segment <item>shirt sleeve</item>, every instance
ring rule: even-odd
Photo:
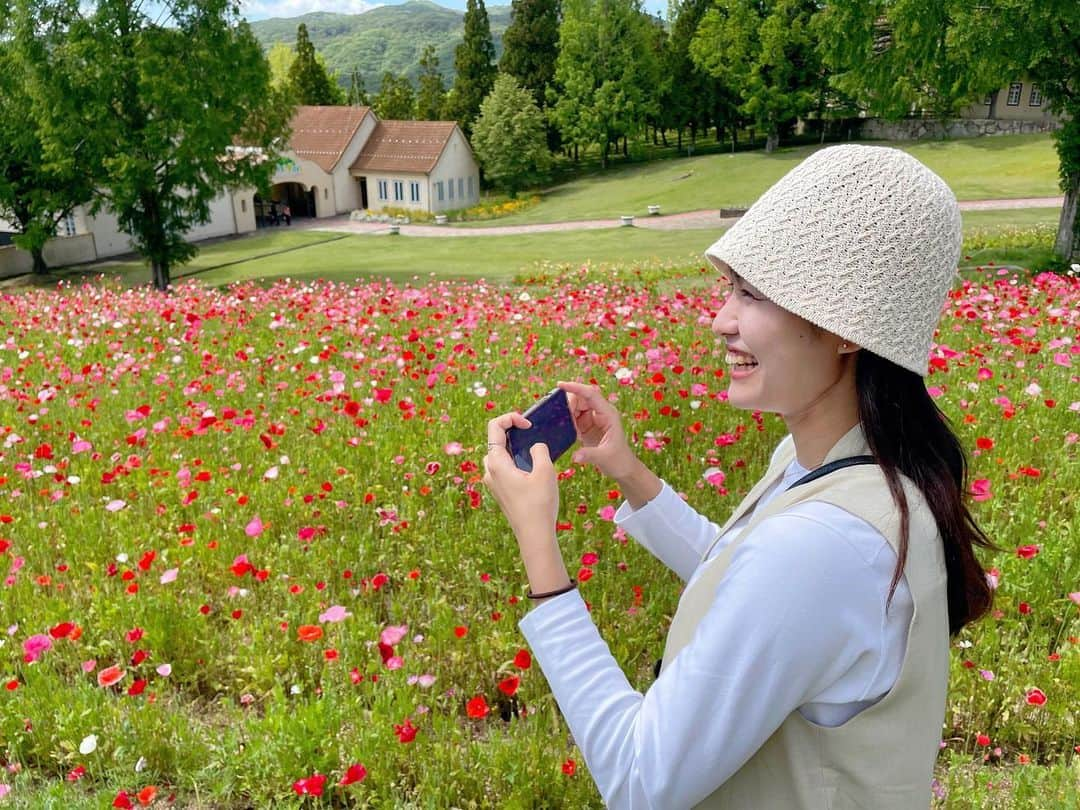
[[[866,561],[833,526],[803,516],[784,513],[762,521],[734,553],[711,606],[690,641],[644,694],[634,690],[599,634],[578,590],[553,599],[530,612],[519,622],[602,796],[609,806],[619,808],[679,808],[693,806],[718,788],[758,750],[790,713],[822,693],[859,662],[880,649],[883,610],[876,582],[867,573]]]
[[[721,527],[690,506],[665,481],[659,495],[635,511],[624,501],[614,515],[614,522],[675,573],[684,581],[688,580]]]

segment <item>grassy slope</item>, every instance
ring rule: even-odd
[[[660,204],[664,213],[749,205],[774,182],[820,146],[782,149],[769,156],[760,151],[709,155],[652,162],[589,175],[557,187],[545,194],[540,204],[527,211],[498,220],[500,224],[518,224],[615,217],[623,214],[646,215],[648,204]],[[961,200],[1053,196],[1058,195],[1058,161],[1050,135],[1025,135],[935,142],[891,142],[887,145],[908,151],[942,176]]]
[[[709,230],[656,231],[639,228],[615,228],[610,230],[553,232],[521,235],[442,238],[398,237],[278,230],[205,245],[191,264],[179,269],[173,278],[196,277],[211,285],[225,284],[246,278],[307,277],[315,276],[342,281],[369,275],[386,276],[401,282],[429,274],[450,278],[508,278],[539,263],[573,264],[588,261],[595,263],[694,263],[720,232]],[[966,228],[982,230],[1041,224],[1057,225],[1057,209],[1038,209],[969,212],[964,218]],[[93,271],[116,274],[129,284],[147,284],[150,273],[140,261],[116,262]],[[972,258],[976,262],[990,260],[981,254]],[[1022,255],[1009,259],[1024,264]],[[72,279],[75,274],[57,274]]]

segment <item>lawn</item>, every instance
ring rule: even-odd
[[[0,404],[4,443],[0,468],[0,794],[0,806],[78,808],[153,806],[239,810],[254,807],[602,807],[586,767],[516,626],[529,607],[515,543],[481,480],[485,422],[494,414],[525,406],[556,379],[594,379],[617,396],[635,450],[695,506],[721,520],[760,475],[785,427],[775,415],[742,412],[726,404],[723,355],[706,326],[724,290],[693,267],[642,271],[614,265],[538,273],[533,283],[427,280],[404,285],[374,278],[338,285],[316,279],[319,252],[347,248],[355,258],[433,240],[356,237],[292,252],[293,281],[211,288],[203,275],[167,294],[106,283],[0,296],[6,338]],[[1074,717],[1080,697],[1080,587],[1076,354],[1080,283],[1074,277],[993,269],[970,272],[950,299],[927,385],[969,452],[969,506],[999,550],[981,555],[996,584],[994,613],[951,640],[952,671],[934,807],[1027,810],[1077,806],[1080,743]],[[609,646],[635,688],[646,689],[681,587],[678,579],[610,522],[621,495],[594,471],[561,459],[559,544]],[[612,232],[617,240],[650,236],[630,229]],[[698,251],[703,234],[677,233]]]
[[[710,230],[660,231],[637,227],[515,235],[441,238],[376,235],[348,235],[311,231],[268,231],[202,245],[197,258],[174,273],[175,281],[197,277],[207,284],[222,285],[245,279],[312,278],[346,281],[377,276],[404,282],[434,274],[438,278],[507,280],[545,265],[593,263],[686,265],[699,261],[702,253],[721,232]],[[1025,234],[1037,227],[1044,235],[1057,225],[1059,210],[1036,208],[1001,211],[972,211],[964,214],[965,232],[975,237],[1015,230]],[[89,270],[90,275],[104,272],[130,285],[148,284],[150,272],[140,260],[104,263]],[[1050,255],[1049,245],[1041,244],[1033,253],[1025,243],[1019,253],[997,254],[998,260],[1021,264],[1046,262]],[[79,278],[88,272],[82,268],[56,272],[51,278]],[[969,265],[993,259],[991,255],[975,252]]]
[[[651,162],[588,175],[545,192],[540,203],[525,211],[498,220],[502,224],[519,224],[616,217],[626,214],[645,216],[649,204],[659,204],[664,213],[749,205],[774,182],[820,146],[781,149],[769,156],[762,151],[708,155]],[[941,175],[961,200],[1058,196],[1058,160],[1050,135],[1020,135],[931,142],[874,142],[908,151]]]

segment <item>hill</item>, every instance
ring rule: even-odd
[[[294,46],[298,24],[306,24],[312,43],[325,58],[328,67],[337,72],[340,82],[345,83],[354,67],[360,70],[369,93],[377,91],[384,71],[407,75],[416,83],[421,53],[427,45],[434,45],[447,87],[452,84],[454,51],[463,38],[463,13],[423,0],[411,0],[405,4],[384,6],[356,15],[315,12],[292,18],[275,18],[250,23],[255,35],[266,50],[278,42]],[[502,54],[502,36],[510,21],[510,5],[488,5],[487,9],[497,56]]]

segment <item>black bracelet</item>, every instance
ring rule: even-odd
[[[577,582],[574,578],[570,578],[570,582],[568,586],[560,589],[538,594],[534,594],[531,590],[527,591],[526,596],[530,599],[542,599],[559,595],[572,591],[577,587]]]

